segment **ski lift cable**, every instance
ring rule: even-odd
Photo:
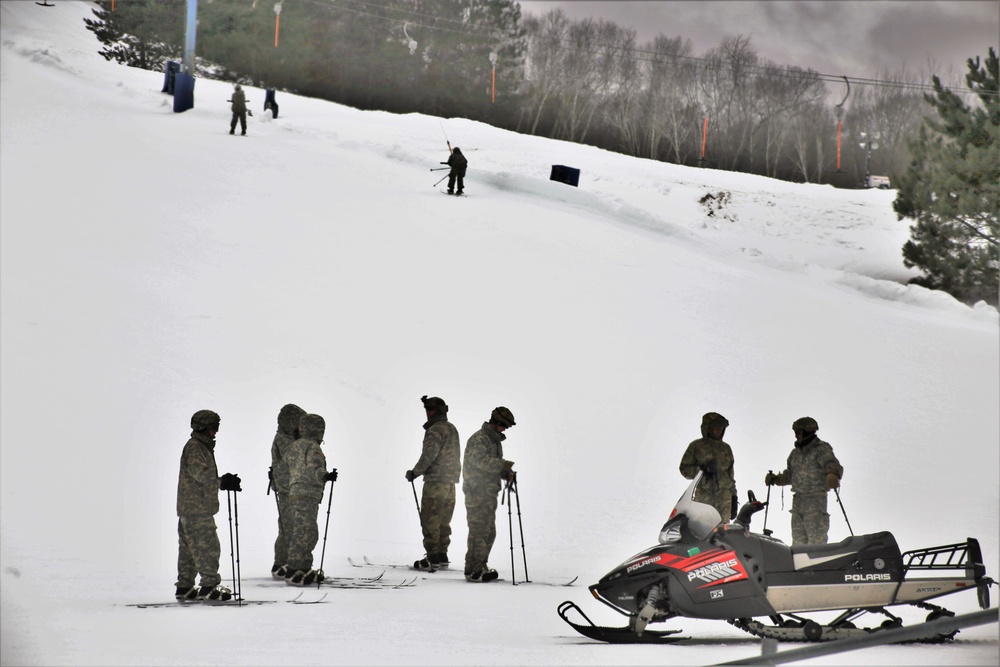
[[[933,85],[920,83],[863,77],[851,77],[821,73],[811,69],[803,69],[792,66],[764,65],[744,65],[745,71],[758,74],[768,73],[787,78],[810,79],[833,83],[847,80],[858,85],[901,89],[932,93],[936,90]],[[668,59],[689,61],[701,67],[732,67],[728,61],[718,59],[675,54],[619,45],[600,44],[593,49],[585,49],[566,44],[559,39],[560,49],[585,54],[629,59],[634,61],[655,63]],[[406,14],[428,18],[438,23],[443,22],[463,26],[465,22],[400,8],[392,8],[359,0],[302,0],[308,3],[393,23],[401,23],[400,19],[376,14],[346,7],[342,3],[347,2],[362,6],[389,10],[396,14]],[[434,31],[465,35],[495,41],[496,36],[477,32],[464,28],[456,29],[410,21],[405,21],[409,26]],[[945,88],[960,95],[1000,96],[1000,91],[972,90],[941,84]]]

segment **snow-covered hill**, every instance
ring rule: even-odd
[[[59,1],[50,9],[30,2],[0,2],[0,295],[2,302],[0,401],[2,664],[705,664],[757,654],[757,641],[722,623],[683,621],[671,624],[704,641],[668,647],[598,645],[574,634],[554,613],[561,600],[591,601],[585,586],[650,543],[685,485],[676,468],[707,410],[728,416],[739,488],[764,496],[763,475],[782,467],[792,444],[791,421],[814,416],[846,469],[841,498],[855,533],[893,530],[903,550],[979,537],[991,576],[998,572],[1000,350],[996,309],[964,306],[945,294],[907,286],[899,252],[908,228],[891,211],[892,192],[843,190],[670,165],[499,130],[470,120],[366,112],[279,92],[280,118],[262,117],[263,90],[247,90],[254,113],[247,138],[229,136],[228,83],[198,79],[193,110],[175,115],[159,74],[107,63],[83,23],[89,4]],[[299,592],[259,585],[270,566],[276,516],[266,477],[277,411],[290,401],[327,418],[326,457],[340,472],[331,511],[324,569],[333,576],[353,573],[347,557],[410,562],[423,555],[412,491],[402,475],[419,457],[423,394],[444,396],[464,442],[501,403],[518,418],[504,446],[519,472],[527,562],[532,579],[581,578],[568,589],[423,580],[406,591],[331,591],[324,605],[139,611],[126,603],[170,598],[176,573],[176,468],[191,413],[205,407],[223,415],[216,453],[220,469],[242,475],[239,524],[245,596],[284,600]],[[997,663],[997,632],[993,626],[963,631],[954,646],[871,648],[860,661],[889,665]],[[434,185],[448,140],[470,160],[465,199],[444,197]],[[492,564],[511,579],[507,518],[502,507]],[[776,488],[767,527],[790,540],[788,513]],[[548,180],[556,163],[581,169],[579,189]],[[461,560],[466,533],[462,506],[455,512],[452,560]],[[850,534],[839,507],[831,503],[831,540]],[[959,613],[977,608],[970,594],[943,602]],[[596,623],[619,624],[610,610],[588,607]],[[228,523],[224,508],[218,519],[228,573]]]

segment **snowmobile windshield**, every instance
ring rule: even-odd
[[[722,520],[718,510],[713,506],[693,500],[694,491],[702,477],[702,472],[699,471],[675,506],[669,519],[661,531],[659,538],[661,544],[680,540],[684,523],[678,520],[683,514],[687,519],[686,528],[697,541],[707,539]]]

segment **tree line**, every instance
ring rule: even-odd
[[[867,172],[890,176],[895,184],[914,181],[915,160],[927,161],[928,140],[949,127],[933,121],[944,88],[934,76],[935,93],[927,98],[905,82],[912,78],[905,70],[878,73],[878,85],[854,85],[840,105],[827,77],[812,70],[761,59],[749,38],[735,34],[703,54],[695,54],[689,39],[664,34],[640,43],[635,31],[601,19],[572,20],[557,8],[539,16],[523,16],[515,0],[323,0],[202,0],[198,6],[196,75],[316,97],[364,109],[470,118],[514,131],[592,145],[630,155],[681,164],[757,174],[790,181],[858,187]],[[118,0],[98,0],[94,18],[84,20],[102,43],[101,54],[124,64],[162,71],[167,60],[182,59],[186,0]],[[970,241],[986,258],[973,264],[996,275],[996,208],[983,215],[991,231]],[[990,91],[989,57],[977,92],[980,106],[996,105],[996,74]],[[926,271],[940,271],[912,249],[905,260]],[[985,113],[984,135],[993,138],[998,124],[992,111]],[[950,281],[937,281],[959,298],[973,298]],[[995,159],[1000,139],[983,150]],[[974,293],[988,294],[988,279]]]

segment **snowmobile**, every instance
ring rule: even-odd
[[[989,587],[995,582],[986,576],[980,545],[973,537],[961,543],[901,552],[891,532],[852,536],[833,544],[788,546],[765,530],[765,535],[749,531],[752,515],[767,507],[750,492],[735,521],[723,524],[717,508],[693,499],[703,473],[699,472],[681,497],[660,532],[659,544],[630,557],[588,588],[595,598],[630,619],[627,627],[596,626],[574,602],[565,601],[556,609],[562,619],[588,638],[613,643],[667,643],[680,640],[680,630],[648,630],[647,625],[677,617],[723,620],[752,635],[784,641],[826,641],[900,627],[903,621],[887,609],[907,604],[928,611],[927,622],[955,613],[927,601],[960,591],[976,590],[981,609],[990,608]],[[854,625],[865,615],[876,615],[881,624],[870,629]],[[822,622],[804,615],[817,612],[836,617]],[[951,640],[957,630],[947,635],[934,635],[929,641]],[[571,612],[582,617],[584,622],[574,622],[567,617]],[[929,576],[913,577],[921,571]]]

